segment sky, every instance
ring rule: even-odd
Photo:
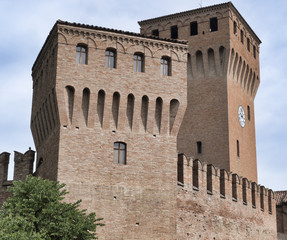
[[[21,0],[0,0],[0,20],[1,24],[0,47],[0,152],[10,152],[13,160],[13,151],[25,152],[30,147],[35,150],[30,129],[30,120],[32,96],[32,87],[31,68],[50,30],[58,19],[66,21],[93,25],[135,32],[139,32],[137,21],[207,6],[225,2],[213,0],[146,0],[142,1],[136,0]],[[287,0],[272,1],[268,0],[234,0],[232,2],[261,40],[260,51],[260,84],[255,101],[256,140],[257,146],[258,183],[274,190],[287,190],[287,51]],[[12,171],[9,169],[9,178],[12,179]]]

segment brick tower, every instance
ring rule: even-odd
[[[178,150],[195,159],[199,159],[205,162],[211,163],[218,167],[237,173],[253,181],[257,181],[257,170],[254,113],[254,100],[259,84],[259,48],[260,40],[230,1],[229,3],[212,6],[151,19],[139,22],[142,34],[149,35],[156,35],[162,38],[168,38],[186,40],[189,44],[188,67],[187,71],[188,81],[188,106],[178,137]]]
[[[166,40],[92,26],[57,21],[50,33],[32,69],[33,83],[33,101],[31,127],[38,155],[36,175],[66,183],[70,193],[68,201],[83,200],[81,207],[96,212],[98,216],[103,217],[106,224],[105,228],[99,229],[102,239],[175,239],[176,215],[177,152],[176,139],[186,109],[187,95],[186,65],[187,53],[187,43],[174,40]]]

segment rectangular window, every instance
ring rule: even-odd
[[[80,64],[87,64],[87,48],[84,46],[78,45],[76,48],[76,62]]]
[[[114,145],[114,154],[113,159],[114,157],[114,163],[124,164],[125,166],[126,162],[126,144],[121,142],[115,142]]]
[[[247,113],[248,119],[250,122],[250,108],[251,107],[247,106]]]
[[[200,141],[195,142],[197,143],[197,153],[200,154],[202,153],[202,142]]]
[[[171,39],[178,39],[178,29],[177,25],[173,25],[175,26],[171,26]]]
[[[234,29],[234,34],[237,35],[237,24],[235,20],[233,23],[233,29],[234,27],[233,31]]]
[[[251,39],[247,38],[247,48],[250,53],[250,40]]]
[[[134,53],[133,60],[133,70],[136,72],[143,72],[143,55],[138,53],[136,53],[135,55]]]
[[[108,68],[114,68],[116,67],[116,63],[115,61],[116,55],[114,50],[106,50],[105,57],[105,67]]]
[[[210,30],[211,32],[218,31],[218,22],[217,17],[213,17],[215,18],[210,18]]]
[[[238,140],[236,141],[237,145],[237,157],[240,157],[240,150],[239,141]]]
[[[158,29],[154,29],[153,31],[152,29],[152,35],[155,36],[159,36],[159,30]]]
[[[198,25],[196,21],[192,22],[190,24],[190,36],[193,36],[198,34]]]
[[[240,32],[241,43],[244,43],[244,34],[242,29]]]
[[[164,58],[161,58],[161,75],[164,76],[171,76],[171,67],[170,58],[166,57],[162,57]]]
[[[253,46],[253,55],[256,60],[256,48],[254,44]]]

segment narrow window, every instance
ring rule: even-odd
[[[256,208],[256,184],[254,181],[252,184],[252,207],[255,208]]]
[[[222,197],[225,197],[225,171],[224,169],[220,169],[220,193]]]
[[[114,145],[114,153],[113,157],[114,159],[114,163],[121,164],[125,165],[126,163],[126,144],[122,142],[115,142]]]
[[[158,130],[158,133],[160,133],[161,127],[162,112],[162,108],[163,102],[161,98],[159,96],[156,100],[155,118],[156,125]]]
[[[144,58],[142,53],[135,53],[133,57],[133,70],[136,72],[144,72]]]
[[[247,38],[247,48],[249,52],[250,50],[250,40],[251,39]]]
[[[82,102],[82,110],[84,118],[86,125],[88,125],[88,120],[89,110],[90,94],[90,90],[87,88],[86,87],[83,91]]]
[[[178,29],[177,25],[173,25],[175,26],[171,26],[171,39],[178,39]]]
[[[73,113],[74,101],[75,89],[71,86],[66,86],[66,100],[67,110],[70,122],[71,123],[72,123]]]
[[[265,194],[263,193],[265,193],[265,189],[264,186],[260,186],[260,205],[261,211],[264,211],[264,198]]]
[[[257,46],[253,45],[253,55],[256,60],[256,47]]]
[[[76,50],[76,62],[79,64],[87,64],[87,47],[82,45],[77,45]]]
[[[112,113],[114,121],[115,126],[117,129],[118,123],[119,110],[120,100],[120,94],[117,92],[116,91],[113,95],[112,109]]]
[[[134,96],[133,94],[129,94],[128,97],[127,104],[127,108],[126,113],[129,125],[131,130],[132,130],[133,119],[134,107]]]
[[[177,180],[178,182],[183,184],[184,182],[184,171],[183,167],[184,169],[183,160],[183,154],[179,154],[178,156],[177,169]]]
[[[237,35],[237,24],[235,20],[233,23],[233,26],[234,34]]]
[[[146,132],[147,126],[148,110],[149,100],[147,96],[146,95],[142,97],[141,113],[141,118],[144,129]]]
[[[97,112],[101,126],[103,126],[104,109],[105,101],[105,92],[103,90],[99,90],[98,94],[97,107]]]
[[[207,167],[207,192],[210,194],[212,194],[213,188],[212,176],[213,170],[212,172],[213,167],[212,164],[208,164]]]
[[[161,60],[161,75],[164,76],[171,76],[171,65],[170,67],[171,63],[169,62],[171,62],[169,57],[162,57]]]
[[[232,174],[232,196],[233,200],[237,200],[237,174]]]
[[[152,29],[152,35],[155,36],[159,36],[159,30],[158,29],[154,29],[153,31]]]
[[[251,107],[247,106],[247,113],[248,119],[250,122],[250,108]]]
[[[244,43],[244,34],[242,29],[240,32],[241,43]]]
[[[192,22],[190,24],[190,36],[193,36],[198,34],[198,25],[196,21]]]
[[[116,53],[115,49],[107,49],[105,53],[105,67],[108,68],[116,68]]]
[[[240,151],[239,140],[236,141],[237,145],[237,157],[240,157]]]
[[[197,153],[200,154],[202,153],[202,142],[200,141],[198,141],[196,142],[197,146]]]
[[[215,18],[210,18],[210,30],[211,32],[218,31],[218,22],[217,17],[213,17]]]

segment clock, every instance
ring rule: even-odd
[[[240,124],[242,128],[245,126],[245,115],[244,110],[242,106],[239,106],[238,111],[238,119]]]

